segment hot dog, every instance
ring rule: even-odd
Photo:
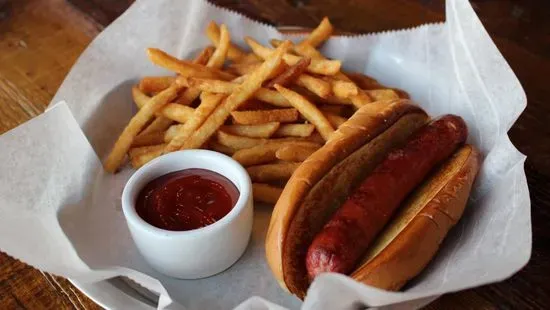
[[[338,129],[326,145],[311,155],[293,174],[274,208],[266,241],[266,255],[269,266],[282,287],[303,299],[312,279],[320,273],[329,271],[344,273],[361,282],[385,289],[397,290],[407,281],[418,274],[431,259],[447,232],[460,218],[479,167],[479,155],[471,145],[464,145],[467,135],[466,125],[460,117],[449,115],[428,123],[428,115],[408,100],[395,101],[365,105]]]
[[[387,223],[392,215],[403,200],[425,177],[433,168],[451,155],[459,146],[465,142],[467,135],[467,127],[463,120],[457,116],[447,115],[427,125],[421,129],[402,147],[391,151],[384,160],[359,186],[328,222],[309,247],[306,259],[306,265],[310,279],[323,272],[349,273],[375,237]]]

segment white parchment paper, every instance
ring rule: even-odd
[[[140,257],[130,237],[120,206],[121,189],[134,170],[128,167],[115,176],[103,173],[99,159],[105,156],[134,111],[129,88],[142,76],[168,73],[148,62],[145,52],[146,47],[158,47],[180,57],[189,57],[208,43],[203,31],[210,20],[228,25],[234,41],[244,46],[242,39],[246,34],[266,43],[269,38],[283,38],[275,29],[201,1],[142,0],[137,2],[92,42],[75,65],[52,101],[55,105],[42,115],[0,137],[0,249],[35,267],[83,282],[91,282],[118,276],[126,276],[161,295],[159,308],[213,309],[237,307],[241,309],[276,309],[280,306],[293,309],[347,309],[362,305],[400,309],[422,306],[442,294],[505,279],[520,269],[529,259],[531,248],[530,202],[523,165],[525,158],[510,142],[506,133],[526,105],[526,97],[516,77],[489,37],[467,0],[447,1],[447,21],[441,24],[425,25],[412,29],[352,37],[334,37],[322,49],[326,55],[344,60],[345,69],[366,72],[388,85],[404,89],[433,116],[453,112],[464,117],[470,128],[470,141],[481,149],[484,155],[484,163],[463,219],[450,233],[437,256],[427,269],[402,292],[386,292],[357,283],[343,275],[327,274],[316,279],[303,303],[278,287],[265,263],[263,245],[271,210],[262,206],[256,206],[253,237],[243,257],[227,271],[206,279],[189,281],[170,279],[155,272]]]

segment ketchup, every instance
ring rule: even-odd
[[[174,231],[185,231],[200,228],[214,223],[228,214],[238,200],[239,192],[235,185],[225,177],[212,171],[201,169],[186,169],[169,173],[150,181],[139,193],[136,205],[136,210],[139,216],[150,224],[162,229]]]

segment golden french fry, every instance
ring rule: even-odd
[[[289,144],[284,146],[283,146],[276,151],[276,155],[277,159],[290,162],[303,162],[313,153],[321,147],[319,146],[308,146],[293,144]]]
[[[182,123],[186,122],[194,113],[194,109],[189,107],[178,104],[172,103],[168,103],[161,108],[161,110],[156,112],[155,114],[157,117],[162,116],[177,122]],[[138,87],[132,87],[132,95],[137,107],[140,108],[144,106],[151,98],[140,91]]]
[[[255,61],[257,62],[236,63],[232,64],[228,67],[228,71],[234,74],[246,75],[252,72],[256,69],[261,65],[262,61]],[[289,66],[284,62],[281,62],[277,68],[269,75],[267,79],[272,79],[278,76],[288,69]]]
[[[194,101],[196,99],[197,99],[201,92],[201,90],[193,88],[187,88],[176,98],[175,103],[182,105],[187,106],[191,105]]]
[[[184,123],[188,121],[192,116],[195,110],[193,108],[174,103],[169,103],[162,108],[160,112],[164,117],[168,118],[180,123]]]
[[[270,122],[278,122],[282,123],[289,122],[293,122],[298,120],[299,116],[298,110],[293,108],[289,108],[285,109],[260,110],[250,111],[235,111],[231,112],[231,115],[235,124],[248,125],[262,124]]]
[[[277,163],[275,164],[269,164],[253,166],[247,168],[247,171],[250,177],[253,182],[266,182],[275,181],[288,180],[296,169],[299,167],[300,163]]]
[[[287,68],[288,69],[276,77],[264,86],[267,88],[273,87],[276,83],[277,84],[284,86],[290,85],[292,83],[305,72],[311,61],[311,58],[303,58],[295,64]]]
[[[328,18],[324,17],[319,25],[309,34],[307,38],[302,41],[299,45],[303,45],[307,44],[313,46],[311,47],[316,47],[328,39],[331,35],[333,31],[333,27]]]
[[[269,122],[264,124],[252,125],[236,125],[222,126],[221,130],[229,134],[241,136],[255,138],[268,138],[272,136],[275,132],[279,128],[280,124],[279,122]]]
[[[324,114],[326,118],[334,128],[337,128],[345,122],[347,121],[347,119],[338,115],[333,114],[325,112]]]
[[[377,89],[375,90],[369,90],[365,91],[368,95],[370,97],[375,101],[390,100],[398,99],[400,98],[397,92],[392,89]]]
[[[221,26],[221,32],[220,39],[218,42],[216,50],[212,56],[207,63],[207,67],[219,69],[222,67],[225,62],[229,47],[230,47],[230,35],[228,29],[223,23]]]
[[[233,82],[231,83],[241,84],[248,78],[248,74],[244,74],[246,75],[242,75],[230,81]]]
[[[345,99],[358,94],[358,89],[356,85],[352,82],[344,81],[343,80],[331,79],[330,81],[334,95],[337,97]]]
[[[210,79],[188,78],[179,77],[177,80],[187,86],[192,88],[196,88],[205,91],[215,93],[219,93],[230,94],[240,85],[236,83]],[[271,104],[276,106],[283,107],[291,107],[290,103],[282,96],[277,92],[273,90],[265,88],[260,88],[253,96],[257,99]]]
[[[235,60],[235,63],[254,63],[261,62],[262,60],[261,58],[253,53],[249,53],[244,56],[245,57],[240,58],[237,60]]]
[[[293,51],[297,54],[304,57],[308,57],[316,59],[325,59],[324,55],[321,53],[314,47],[309,44],[301,42],[303,43],[296,45],[293,47]]]
[[[331,91],[331,85],[327,82],[320,79],[307,74],[302,74],[296,79],[296,84],[307,89],[316,95],[322,98],[326,98],[330,95]]]
[[[220,29],[217,24],[213,21],[207,26],[206,33],[207,37],[211,40],[213,44],[217,47],[220,45],[221,36]],[[245,56],[247,54],[234,44],[230,43],[229,48],[227,54],[227,58],[234,61]]]
[[[114,173],[121,164],[135,137],[145,125],[154,115],[159,110],[170,101],[175,98],[181,87],[175,83],[173,85],[154,96],[142,107],[130,121],[117,140],[111,152],[106,159],[104,163],[104,167],[107,172]]]
[[[275,108],[276,106],[256,99],[252,99],[247,101],[239,107],[238,111],[257,110],[270,110]]]
[[[165,143],[169,143],[173,138],[177,136],[177,134],[181,129],[184,125],[185,124],[180,124],[176,125],[173,125],[168,128],[164,134],[163,138],[163,142]]]
[[[280,126],[278,130],[272,135],[275,137],[307,137],[311,135],[315,129],[315,126],[312,124],[285,124]]]
[[[227,70],[234,74],[244,75],[249,74],[259,67],[261,65],[261,61],[257,62],[239,63],[234,63],[230,64],[227,68]]]
[[[307,69],[309,72],[317,74],[326,75],[335,75],[340,69],[342,63],[338,60],[334,60],[312,59]],[[245,37],[245,40],[251,48],[254,53],[263,59],[267,58],[273,50],[260,44],[256,41],[249,37]],[[286,53],[283,57],[285,62],[289,65],[293,65],[297,63],[302,57]]]
[[[277,91],[265,88],[260,88],[254,95],[255,98],[278,107],[292,107],[292,106],[284,97],[280,95]]]
[[[283,189],[278,187],[263,183],[253,183],[252,185],[253,193],[253,197],[254,201],[272,204],[275,204],[279,198],[281,194]]]
[[[138,147],[131,148],[128,152],[130,159],[132,159],[140,155],[153,152],[160,151],[164,148],[164,144],[157,144],[159,145],[154,145]]]
[[[214,53],[215,51],[215,47],[213,46],[207,46],[194,58],[193,62],[197,64],[204,65],[206,65]]]
[[[267,139],[255,138],[234,135],[221,131],[217,131],[217,141],[221,144],[238,150],[243,149],[250,148],[259,145],[267,143]]]
[[[189,119],[177,132],[175,136],[165,148],[164,153],[175,151],[181,148],[187,139],[191,136],[193,132],[197,130],[210,115],[221,102],[225,95],[221,94],[204,93],[201,97],[201,104],[196,108],[192,118]]]
[[[147,94],[156,93],[161,91],[167,88],[174,82],[176,77],[172,76],[149,76],[141,79],[139,83],[139,89],[143,92]]]
[[[308,141],[296,139],[266,139],[256,146],[238,150],[233,154],[233,158],[244,166],[249,166],[267,163],[276,160],[276,151],[281,147],[287,145],[300,145],[312,147],[319,147],[320,144]]]
[[[354,107],[358,109],[362,107],[362,106],[371,102],[373,102],[372,101],[371,97],[367,94],[365,90],[360,89],[359,88],[358,93],[359,94],[351,96],[350,99]]]
[[[238,162],[245,167],[255,165],[267,163],[274,161],[276,158],[275,154],[277,149],[280,148],[280,144],[276,143],[270,144],[263,144],[249,148],[242,149],[238,150],[233,154],[232,158]]]
[[[183,76],[190,76],[206,78],[219,78],[225,80],[231,80],[235,78],[235,76],[229,73],[208,67],[184,60],[181,60],[174,57],[159,49],[153,48],[148,48],[147,53],[149,58],[154,64],[178,73]]]
[[[134,138],[132,143],[131,146],[133,148],[155,145],[164,143],[164,140],[165,132],[151,132],[153,133],[140,134]]]
[[[315,126],[317,130],[327,142],[330,138],[330,137],[334,131],[333,127],[327,119],[319,109],[305,98],[299,94],[293,91],[278,85],[275,85],[275,88],[310,122]]]
[[[207,59],[206,66],[210,68],[219,69],[223,66],[227,52],[230,42],[229,32],[226,26],[222,24],[222,27],[220,43],[214,53]],[[195,99],[197,99],[201,92],[201,90],[194,88],[188,88],[180,95],[176,101],[177,103],[185,105],[191,105]],[[194,63],[197,63],[203,59],[198,58],[194,60]]]
[[[208,140],[225,121],[229,116],[231,112],[235,110],[241,105],[253,96],[267,78],[279,65],[283,56],[289,48],[290,42],[282,45],[265,61],[254,72],[250,73],[249,77],[241,84],[219,105],[198,130],[196,130],[190,138],[186,140],[181,149],[198,148],[207,142]]]
[[[164,144],[159,144],[161,145],[157,145],[146,147],[142,147],[145,148],[150,148],[149,149],[142,151],[138,152],[140,153],[134,152],[132,152],[128,155],[130,155],[130,160],[131,164],[135,169],[139,168],[147,163],[152,160],[158,157],[162,154],[162,151],[165,146]]]
[[[210,141],[208,144],[209,148],[214,151],[225,154],[229,156],[231,156],[238,150],[236,150],[232,148],[221,144],[215,141]]]
[[[173,120],[166,118],[163,116],[158,116],[160,117],[156,117],[154,121],[150,124],[143,130],[141,131],[139,135],[152,133],[157,132],[162,132],[169,128],[170,126],[173,122]]]
[[[346,72],[345,75],[355,83],[359,88],[367,90],[373,89],[377,89],[386,88],[379,84],[377,80],[361,73],[353,72]]]

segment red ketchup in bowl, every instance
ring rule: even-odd
[[[141,218],[153,226],[170,231],[184,231],[196,229],[210,225],[219,220],[229,213],[238,200],[239,192],[235,185],[225,177],[215,172],[203,169],[186,169],[169,173],[150,181],[139,193],[136,204],[136,211]]]

